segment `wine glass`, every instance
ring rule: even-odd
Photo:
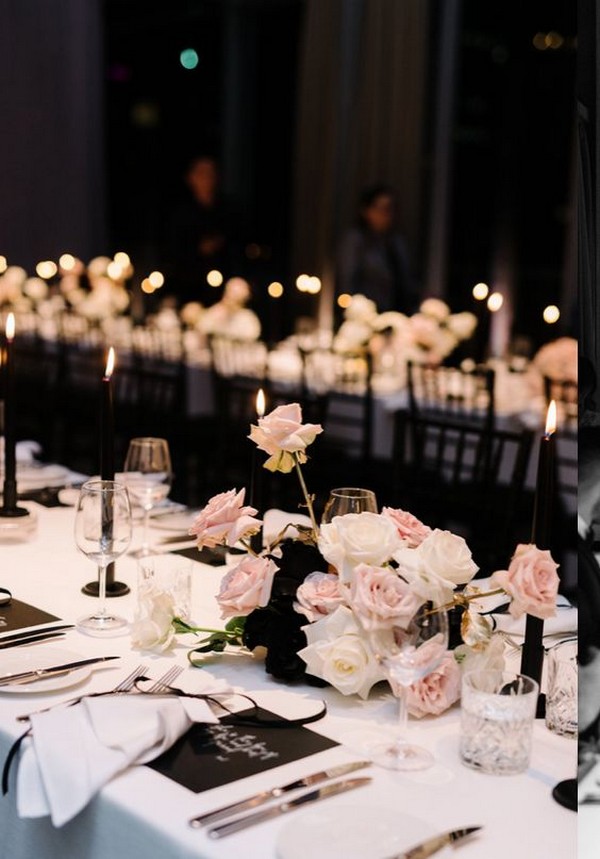
[[[80,630],[92,635],[123,632],[128,626],[128,621],[107,611],[106,602],[106,568],[127,550],[131,540],[132,528],[131,508],[127,489],[123,484],[106,480],[93,480],[85,483],[81,488],[76,511],[75,524],[75,540],[78,549],[98,566],[99,580],[99,601],[97,610],[91,615],[80,619],[77,624]]]
[[[384,670],[399,704],[399,713],[397,737],[371,746],[369,752],[374,762],[390,769],[408,771],[426,769],[434,763],[433,755],[427,750],[409,743],[405,738],[408,725],[407,693],[410,686],[428,675],[440,664],[446,653],[448,645],[448,620],[446,611],[438,611],[432,603],[426,603],[419,608],[408,624],[397,623],[386,629],[367,630],[368,641],[374,657]]]
[[[131,494],[143,509],[144,513],[142,547],[131,555],[135,557],[142,557],[152,554],[149,544],[149,514],[153,507],[168,496],[172,481],[172,469],[168,443],[165,439],[148,437],[131,439],[124,466],[124,480]]]
[[[325,506],[321,521],[322,525],[331,522],[334,517],[354,513],[370,512],[377,513],[377,503],[375,493],[371,490],[359,488],[339,488],[331,491],[329,498]]]

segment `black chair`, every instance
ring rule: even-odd
[[[499,429],[483,424],[471,424],[444,416],[415,416],[408,412],[398,412],[395,417],[394,458],[394,497],[397,505],[412,512],[431,526],[451,530],[464,536],[471,548],[483,575],[507,564],[517,541],[530,539],[531,516],[525,484],[534,434],[527,430],[519,431]]]
[[[415,418],[424,414],[441,415],[485,425],[491,427],[494,421],[494,399],[495,373],[493,369],[479,365],[467,370],[460,368],[440,366],[434,367],[410,361],[407,364],[407,382],[410,412]]]

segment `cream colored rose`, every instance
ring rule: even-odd
[[[447,531],[436,529],[415,549],[403,547],[394,553],[394,559],[398,562],[401,573],[411,584],[416,592],[425,599],[429,599],[439,603],[451,600],[454,589],[459,584],[465,584],[473,578],[478,568],[464,539]]]
[[[264,467],[272,471],[280,471],[286,473],[293,469],[297,460],[301,464],[307,461],[305,450],[323,430],[319,424],[302,424],[302,409],[298,404],[294,403],[277,407],[269,414],[258,420],[258,426],[252,425],[249,437],[258,447],[269,455],[269,459],[265,462]]]
[[[163,652],[171,648],[175,641],[175,634],[172,624],[175,614],[174,599],[172,595],[159,589],[153,584],[144,583],[140,588],[139,601],[131,631],[133,647],[145,650],[152,650]]]
[[[358,694],[363,700],[367,697],[372,686],[385,678],[383,671],[375,660],[365,639],[365,634],[350,609],[341,605],[333,614],[303,628],[309,645],[297,654],[304,660],[307,666],[307,672],[328,682],[344,695]]]
[[[402,544],[396,527],[388,517],[370,512],[359,513],[335,517],[332,521],[321,526],[318,547],[324,558],[337,569],[343,584],[351,583],[354,568],[361,563],[379,567],[390,560]]]
[[[542,619],[550,618],[556,614],[556,603],[559,581],[556,564],[548,550],[540,550],[535,545],[519,544],[507,571],[496,571],[491,578],[492,585],[502,587],[511,597],[510,614],[517,619],[526,613]]]

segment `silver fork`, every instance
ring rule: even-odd
[[[57,706],[71,706],[78,703],[84,697],[91,697],[129,692],[134,686],[136,680],[148,670],[148,665],[139,664],[130,673],[111,690],[106,692],[92,693],[92,695],[82,696],[68,700],[59,704],[16,717],[17,721],[22,722],[29,721],[31,716],[47,712]]]
[[[156,694],[168,689],[172,682],[177,679],[184,669],[180,666],[172,666],[159,678],[152,685],[146,692],[148,694],[152,693]]]

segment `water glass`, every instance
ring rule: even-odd
[[[577,679],[578,675],[577,656],[577,642],[573,640],[560,643],[548,651],[547,661],[548,679],[546,699],[546,714],[545,719],[546,727],[554,733],[561,736],[576,738],[578,733],[578,692]]]
[[[465,673],[462,683],[460,753],[461,761],[471,768],[490,774],[505,775],[521,773],[528,768],[531,753],[532,733],[539,688],[536,681],[523,675],[506,673],[498,670],[481,670]]]
[[[147,556],[139,560],[138,571],[138,598],[137,613],[138,617],[151,617],[158,599],[164,595],[172,601],[173,616],[178,617],[184,620],[189,620],[191,615],[191,577],[192,561],[176,554],[169,554],[160,556]]]
[[[349,487],[345,487],[332,490],[324,510],[321,522],[323,524],[331,522],[334,517],[354,513],[370,512],[377,513],[377,503],[375,493],[368,489]]]

